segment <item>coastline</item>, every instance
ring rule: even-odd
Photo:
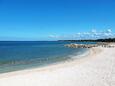
[[[92,50],[93,49],[88,49],[90,50],[84,50],[86,51],[82,53],[84,54],[81,54],[71,55],[71,57],[69,56],[71,58],[64,60],[55,62],[47,64],[48,65],[43,65],[36,67],[38,66],[34,67],[33,67],[22,69],[9,72],[0,73],[0,79],[4,77],[10,76],[14,75],[21,74],[28,72],[30,72],[39,71],[37,72],[44,70],[42,71],[47,70],[53,70],[54,69],[55,71],[55,68],[60,68],[64,67],[69,66],[69,64],[76,62],[80,62],[82,60],[86,58],[87,60],[87,57],[91,55],[93,53]]]
[[[79,51],[75,53],[75,52],[71,55],[65,56],[65,59],[64,57],[60,58],[62,59],[58,58],[52,61],[48,59],[49,61],[50,62],[46,62],[43,64],[39,65],[39,63],[35,62],[34,62],[30,64],[15,65],[15,64],[12,66],[4,66],[2,67],[1,65],[0,69],[1,67],[0,74],[0,75],[5,74],[15,73],[16,72],[28,70],[37,69],[39,68],[40,69],[45,67],[46,68],[52,65],[62,64],[63,63],[71,61],[78,59],[82,59],[80,58],[85,57],[90,53],[90,49],[84,49],[80,51]]]
[[[25,70],[8,73],[2,74],[0,74],[0,86],[31,86],[35,85],[44,86],[77,86],[75,85],[82,86],[109,86],[108,83],[108,81],[111,85],[111,86],[114,86],[115,84],[112,80],[110,76],[113,75],[113,77],[115,76],[110,71],[115,69],[113,66],[115,62],[114,63],[115,59],[114,60],[115,53],[114,55],[115,48],[106,48],[96,47],[98,48],[93,48],[91,49],[89,54],[83,58],[78,59],[74,59],[69,61],[62,62],[47,66],[47,67],[38,68]],[[111,80],[113,83],[111,84]]]

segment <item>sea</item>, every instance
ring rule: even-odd
[[[78,56],[86,52],[87,50],[88,49],[78,48],[68,48],[63,45],[68,44],[71,42],[54,41],[0,41],[0,73],[12,72],[13,71],[23,70],[31,68],[46,66],[50,64],[51,64],[63,61],[69,60],[73,57],[76,56],[80,57]],[[77,60],[77,57],[76,58]]]

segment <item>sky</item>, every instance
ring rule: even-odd
[[[87,39],[94,38],[98,38],[115,37],[115,0],[0,0],[0,41],[22,41],[26,40],[30,41],[47,40],[51,40],[70,39],[84,39],[89,38]]]

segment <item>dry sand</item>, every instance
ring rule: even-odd
[[[58,64],[51,65],[47,67],[32,69],[31,69],[20,71],[9,73],[4,74],[0,74],[0,86],[115,86],[115,48],[105,48],[97,47],[99,48],[95,48],[91,49],[91,51],[90,55],[89,55],[84,58],[78,60],[68,61],[70,62],[65,62]]]

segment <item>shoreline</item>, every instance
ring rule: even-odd
[[[76,59],[69,61],[62,62],[57,64],[50,65],[46,67],[32,69],[19,71],[4,74],[0,74],[0,86],[35,86],[33,85],[42,86],[77,86],[75,85],[82,86],[114,86],[115,84],[112,78],[115,77],[115,75],[112,73],[115,72],[115,69],[113,65],[115,65],[115,57],[114,59],[115,53],[114,55],[115,48],[108,48],[96,47],[98,48],[93,48],[90,50],[90,54],[80,59]]]
[[[20,70],[13,71],[9,72],[0,73],[0,79],[5,77],[14,75],[21,74],[28,72],[39,71],[37,72],[44,70],[42,71],[47,70],[49,70],[52,69],[50,70],[54,69],[55,71],[55,68],[60,68],[65,67],[72,63],[76,62],[80,63],[78,62],[81,61],[85,59],[87,59],[87,57],[88,57],[92,54],[93,54],[92,50],[93,52],[93,49],[88,49],[90,50],[86,50],[83,54],[75,55],[74,57],[74,54],[71,58],[70,56],[70,59],[69,59],[62,61],[52,63],[44,66],[40,66],[36,67],[28,68]]]
[[[22,67],[19,69],[16,68],[16,70],[12,70],[7,72],[8,71],[2,72],[0,74],[1,75],[7,74],[14,73],[22,71],[26,71],[27,69],[27,71],[35,69],[39,69],[46,68],[50,66],[61,64],[65,63],[66,62],[70,62],[74,60],[78,60],[84,58],[88,55],[89,55],[90,51],[90,49],[86,49],[88,50],[83,51],[83,55],[81,52],[82,52],[81,50],[80,54],[71,55],[67,56],[70,57],[64,60],[56,61],[51,63],[47,63],[42,65],[37,65],[37,63],[35,63],[35,66],[31,66],[31,64],[29,64],[30,66],[24,68],[22,64]],[[11,66],[6,66],[9,67]],[[34,65],[34,64],[33,63],[33,65]]]

